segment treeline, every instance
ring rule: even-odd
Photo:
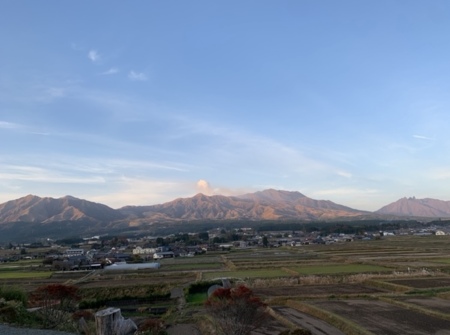
[[[411,228],[429,227],[433,224],[432,222],[424,223],[414,220],[384,221],[386,220],[367,220],[363,221],[352,221],[330,222],[291,223],[263,223],[258,228],[258,232],[275,231],[301,231],[305,233],[318,232],[323,235],[334,234],[332,233],[343,234],[359,234],[382,231],[390,231]]]
[[[435,225],[443,226],[450,225],[450,220],[437,220],[429,222],[422,222],[418,220],[393,220],[371,219],[354,221],[350,220],[338,221],[300,221],[296,220],[282,221],[272,220],[256,221],[238,220],[216,221],[187,221],[175,223],[169,223],[153,225],[150,229],[140,232],[140,234],[159,236],[166,236],[172,234],[195,233],[207,231],[214,229],[223,229],[227,231],[242,228],[251,228],[260,233],[271,231],[301,231],[306,233],[319,232],[322,234],[339,233],[350,234],[356,234],[364,232],[377,232],[381,230],[385,230],[389,231],[410,228],[423,228]]]

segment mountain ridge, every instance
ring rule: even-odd
[[[46,223],[62,221],[75,221],[104,222],[114,220],[119,220],[124,218],[121,213],[105,205],[88,201],[70,196],[66,196],[59,198],[43,197],[43,198],[33,195],[27,195],[27,196],[0,204],[0,223],[11,222],[17,222]]]
[[[200,193],[188,198],[180,198],[161,204],[149,206],[128,206],[120,208],[121,212],[135,218],[137,222],[150,219],[157,220],[234,220],[238,219],[255,220],[284,220],[289,219],[316,220],[340,217],[352,217],[369,213],[336,204],[328,200],[315,200],[307,197],[299,192],[281,191],[270,189],[238,196],[206,195]]]
[[[359,210],[335,203],[329,200],[318,200],[310,198],[299,192],[268,189],[236,196],[208,195],[199,193],[191,197],[175,199],[161,204],[142,206],[126,206],[116,209],[111,208],[103,204],[93,202],[68,195],[60,198],[42,197],[30,194],[18,199],[8,201],[0,205],[0,224],[8,222],[52,223],[62,221],[80,221],[96,223],[107,223],[128,221],[132,225],[138,225],[144,222],[153,222],[191,220],[287,220],[291,219],[308,220],[324,220],[340,218],[353,218],[363,215],[387,215],[425,217],[450,217],[450,201],[445,201],[428,198],[423,199],[409,198],[402,198],[373,212]]]
[[[385,206],[374,212],[374,213],[388,215],[414,216],[419,217],[423,217],[446,218],[450,217],[450,201],[446,201],[435,199],[429,198],[417,199],[414,197],[405,197],[396,201]]]
[[[306,222],[321,221],[365,220],[369,219],[390,220],[400,220],[405,217],[418,219],[423,218],[450,218],[450,202],[427,198],[425,199],[403,198],[374,212],[358,210],[326,200],[316,200],[308,197],[299,192],[283,191],[269,189],[237,196],[207,195],[201,193],[185,198],[178,198],[162,204],[143,206],[126,206],[114,209],[102,204],[70,196],[65,196],[57,199],[30,195],[0,204],[0,240],[4,240],[44,237],[78,236],[88,234],[110,233],[120,231],[141,230],[146,231],[153,224],[171,224],[195,222],[277,221],[281,222],[290,221]]]

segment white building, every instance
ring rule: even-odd
[[[174,258],[175,256],[173,252],[172,251],[169,251],[165,252],[160,252],[154,253],[153,258],[154,259],[170,258]]]
[[[84,250],[82,249],[78,249],[72,248],[74,249],[68,249],[65,251],[65,255],[68,257],[72,257],[85,255],[84,254]]]
[[[143,255],[154,254],[156,252],[156,248],[143,248],[138,246],[132,251],[134,255]]]

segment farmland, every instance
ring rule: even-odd
[[[205,319],[202,303],[206,297],[206,292],[188,293],[191,284],[212,281],[220,282],[221,278],[229,278],[233,284],[246,284],[271,307],[274,317],[268,327],[260,329],[256,334],[279,334],[280,330],[295,327],[306,328],[319,334],[315,328],[325,329],[330,326],[328,334],[337,334],[336,329],[345,334],[444,334],[450,327],[450,236],[402,236],[376,240],[324,245],[287,246],[278,248],[237,248],[226,251],[213,251],[193,257],[162,259],[160,268],[134,271],[75,271],[55,272],[44,268],[38,260],[0,264],[0,285],[17,285],[30,292],[39,286],[51,283],[75,284],[81,290],[85,304],[99,308],[106,306],[124,306],[125,315],[143,317],[152,306],[162,307],[168,312],[159,316],[168,324],[187,323],[197,324],[200,332]],[[170,298],[172,291],[178,288],[186,294],[181,306],[179,298]],[[169,312],[176,309],[178,313]]]

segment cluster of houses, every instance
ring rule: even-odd
[[[32,246],[9,244],[8,249],[16,251],[9,256],[0,258],[0,262],[11,261],[27,258],[43,258],[43,264],[55,270],[88,270],[104,268],[112,264],[155,262],[165,258],[184,257],[193,257],[206,251],[223,250],[234,248],[248,248],[289,246],[294,247],[311,244],[327,244],[351,242],[355,240],[367,240],[384,238],[395,235],[446,235],[450,233],[446,227],[431,227],[422,229],[407,229],[395,231],[380,231],[375,233],[353,234],[331,234],[324,236],[318,231],[313,232],[293,231],[278,231],[259,233],[250,228],[242,228],[227,232],[229,239],[224,238],[224,229],[215,229],[208,231],[208,239],[194,245],[183,242],[166,242],[176,240],[176,236],[169,236],[164,239],[159,238],[159,246],[155,237],[127,238],[112,237],[101,241],[99,236],[84,239],[78,246],[69,248],[53,245],[50,252],[45,255],[32,253]],[[197,235],[193,233],[188,235]]]
[[[102,269],[111,269],[110,266],[115,265],[112,269],[126,269],[125,264],[134,264],[147,263],[152,260],[153,263],[164,258],[185,257],[192,257],[196,254],[206,252],[198,247],[189,247],[187,251],[178,249],[173,250],[169,247],[165,246],[154,248],[145,248],[138,246],[132,249],[128,248],[112,248],[107,251],[98,251],[94,249],[86,250],[82,248],[70,248],[61,253],[50,254],[46,256],[44,262],[54,270],[59,271],[89,270]],[[159,263],[158,266],[152,266],[149,268],[159,268]],[[139,268],[137,265],[134,267]]]

